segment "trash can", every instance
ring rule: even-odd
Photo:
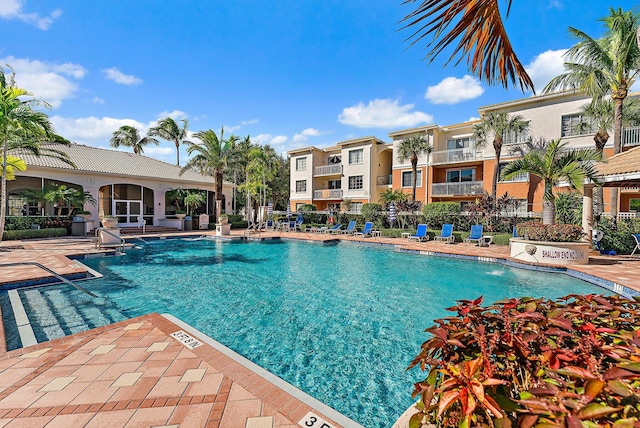
[[[84,217],[78,216],[72,218],[71,233],[74,236],[82,236],[86,235],[86,229]]]
[[[183,230],[186,231],[192,231],[193,229],[193,221],[191,216],[186,216],[184,219],[184,225]]]

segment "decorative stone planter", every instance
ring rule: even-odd
[[[176,214],[175,216],[179,219],[181,220],[185,218],[186,216],[186,214]]]
[[[115,218],[106,218],[102,219],[102,225],[106,228],[112,229],[117,228],[118,220]]]
[[[216,234],[217,236],[230,235],[231,224],[228,224],[216,223]]]
[[[510,253],[511,257],[521,261],[554,265],[563,266],[572,265],[581,265],[588,264],[590,247],[588,242],[563,242],[533,241],[520,238],[510,238]]]

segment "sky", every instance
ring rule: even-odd
[[[108,149],[112,133],[123,125],[136,126],[143,134],[161,118],[188,119],[190,132],[212,129],[218,134],[223,127],[226,135],[250,136],[252,141],[273,146],[278,153],[306,146],[326,147],[348,139],[373,136],[389,143],[388,132],[431,124],[446,126],[478,118],[478,107],[533,95],[519,90],[487,85],[471,75],[465,62],[447,64],[448,54],[429,62],[425,60],[426,42],[411,46],[411,29],[403,29],[402,19],[416,7],[416,3],[403,4],[403,0],[64,0],[0,0],[0,64],[9,64],[16,72],[16,84],[51,104],[48,113],[57,133],[74,142]],[[611,7],[640,10],[639,0],[625,0],[614,4],[599,0],[514,0],[505,24],[516,53],[529,72],[538,93],[551,78],[563,72],[563,53],[576,42],[567,29],[572,26],[597,39],[605,29],[600,19],[608,15]],[[147,146],[144,154],[174,164],[176,159],[174,143],[163,142],[158,146]],[[500,6],[505,10],[508,0],[500,0]],[[183,165],[186,158],[183,147],[180,157]]]

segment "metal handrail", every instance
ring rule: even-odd
[[[6,267],[22,265],[34,266],[38,267],[54,276],[54,277],[63,282],[74,287],[79,290],[95,298],[98,296],[69,280],[61,276],[51,269],[39,263],[35,262],[15,262],[13,263],[0,264],[0,267]]]
[[[113,237],[117,239],[119,239],[120,243],[116,248],[120,248],[120,252],[124,252],[125,244],[126,242],[124,238],[111,232],[106,228],[102,227],[100,227],[95,229],[95,248],[100,248],[99,233],[99,231],[102,231]]]

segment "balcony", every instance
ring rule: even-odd
[[[483,181],[471,181],[469,182],[441,183],[436,183],[432,184],[431,196],[443,196],[466,195],[474,195],[483,193]]]
[[[342,165],[340,164],[334,164],[330,165],[320,166],[314,168],[314,176],[340,175],[342,174]]]
[[[376,181],[376,185],[379,186],[388,186],[392,184],[392,176],[390,173],[389,175],[377,176]]]
[[[640,127],[626,127],[623,129],[622,140],[622,147],[631,146],[635,146],[640,145]]]
[[[342,198],[342,189],[324,189],[322,190],[314,190],[313,199],[316,200],[338,200]]]
[[[459,149],[432,152],[431,159],[432,164],[442,164],[473,161],[483,159],[484,152],[481,150],[477,150],[473,148],[465,148]]]
[[[513,177],[509,179],[500,179],[499,184],[502,183],[523,182],[529,182],[530,177],[529,173],[523,172],[517,174]]]

